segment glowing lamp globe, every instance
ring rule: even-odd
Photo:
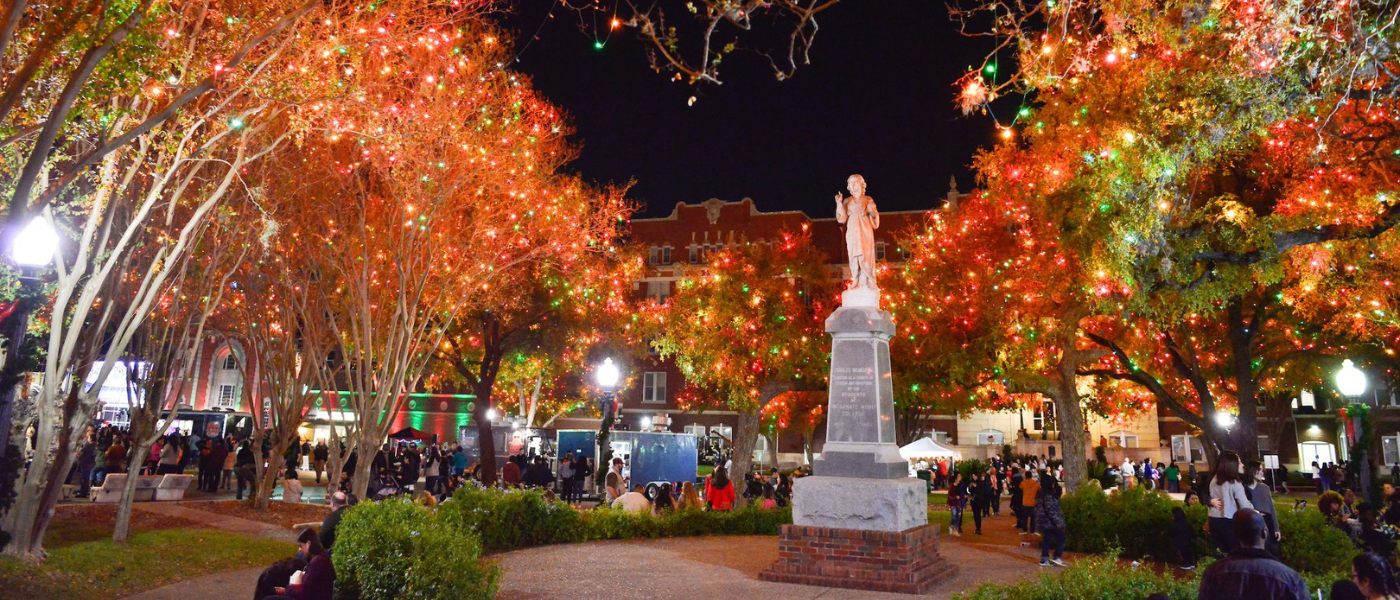
[[[1365,373],[1356,367],[1352,360],[1344,360],[1341,370],[1336,375],[1337,390],[1345,396],[1352,397],[1358,397],[1366,391],[1367,381]]]
[[[1220,427],[1227,429],[1235,424],[1236,418],[1233,414],[1222,412],[1215,413],[1215,420]]]
[[[605,389],[611,389],[616,386],[620,378],[620,371],[610,358],[605,360],[604,363],[597,368],[595,372],[595,377],[598,384]]]
[[[16,236],[11,253],[13,259],[18,265],[28,267],[43,267],[48,265],[53,261],[58,248],[59,238],[46,217],[40,216],[32,220],[29,225]]]
[[[493,422],[497,419],[498,415],[497,411],[493,408],[487,410],[486,416],[488,420]]]

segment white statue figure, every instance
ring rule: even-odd
[[[872,291],[878,289],[875,282],[875,264],[876,256],[874,236],[874,230],[879,228],[879,217],[874,200],[865,194],[866,183],[861,175],[853,174],[848,179],[848,189],[852,196],[846,197],[839,192],[836,196],[836,219],[839,223],[846,224],[846,246],[851,274],[850,289],[862,288]]]

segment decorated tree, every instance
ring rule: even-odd
[[[708,263],[684,274],[666,305],[651,307],[641,333],[650,338],[662,357],[673,359],[690,386],[701,393],[680,396],[684,409],[722,408],[740,413],[733,441],[734,476],[748,472],[759,433],[761,410],[784,392],[825,390],[830,349],[823,323],[836,306],[836,283],[825,273],[826,257],[816,250],[806,234],[788,233],[769,243],[737,243],[707,257]]]
[[[278,458],[299,441],[299,429],[309,411],[325,400],[344,364],[332,361],[332,354],[339,345],[330,324],[326,294],[303,282],[313,279],[304,262],[296,259],[315,249],[305,247],[306,240],[263,230],[245,238],[243,248],[252,255],[235,274],[233,288],[225,293],[229,300],[217,319],[219,335],[242,351],[232,352],[243,382],[241,399],[253,417],[252,448],[268,448],[272,464],[254,461],[255,486],[248,500],[253,507],[266,511],[276,483],[284,475]],[[342,453],[354,450],[353,446],[342,451],[332,439],[336,461],[332,466],[328,489],[334,489]],[[246,219],[267,226],[275,221]]]
[[[772,465],[778,467],[778,456],[780,435],[795,435],[799,437],[806,463],[811,464],[813,456],[813,443],[818,427],[825,423],[825,413],[827,402],[827,394],[823,391],[789,391],[778,395],[767,402],[761,410],[761,433],[769,438],[772,449]]]
[[[305,139],[295,177],[275,177],[267,196],[286,200],[276,219],[286,234],[305,240],[315,287],[327,295],[328,312],[346,368],[344,406],[354,412],[358,448],[376,448],[413,392],[424,385],[434,355],[463,316],[501,295],[516,293],[520,274],[543,262],[569,269],[578,257],[611,249],[616,227],[629,213],[616,195],[593,190],[556,171],[572,154],[562,113],[532,90],[526,78],[499,67],[511,61],[500,32],[482,22],[474,10],[447,3],[416,3],[391,10],[362,11],[312,66],[329,77],[352,74],[354,93],[299,115],[316,134]],[[353,480],[357,494],[367,488],[370,460],[360,460]],[[486,420],[487,403],[477,401],[473,419]]]
[[[911,372],[925,374],[897,398],[907,403],[900,413],[975,406],[986,411],[1013,408],[1049,398],[1053,401],[1063,453],[1066,485],[1072,489],[1085,481],[1088,444],[1077,371],[1100,356],[1079,333],[1080,322],[1096,313],[1096,295],[1110,296],[1119,292],[1088,280],[1080,255],[1071,243],[1081,214],[1045,202],[1014,184],[972,194],[953,209],[931,212],[923,231],[908,241],[912,255],[897,274],[885,295],[896,318],[897,335],[891,352],[919,365]]]
[[[1087,288],[1104,290],[1095,301],[1098,316],[1079,323],[1095,346],[1111,352],[1097,369],[1080,370],[1134,386],[1109,386],[1130,406],[1151,398],[1200,428],[1214,445],[1254,453],[1259,396],[1318,378],[1316,355],[1351,341],[1366,343],[1367,329],[1326,326],[1338,315],[1388,313],[1383,285],[1360,283],[1352,271],[1385,270],[1397,221],[1395,103],[1393,11],[1374,3],[1276,2],[1155,7],[1123,2],[1042,3],[1033,6],[988,1],[960,14],[971,19],[981,11],[998,13],[992,28],[1005,44],[960,82],[963,109],[992,111],[999,97],[1019,96],[1026,103],[999,124],[1008,142],[979,158],[978,169],[991,187],[1016,183],[1032,201],[1070,211],[1078,217],[1065,238],[1083,257]],[[1225,407],[1240,413],[1230,437],[1211,421]],[[1302,339],[1297,332],[1321,330],[1324,339]],[[1285,382],[1311,368],[1310,377]],[[1318,296],[1328,286],[1340,295]]]
[[[502,293],[492,295],[468,312],[449,329],[437,355],[474,394],[482,416],[493,407],[499,407],[502,414],[514,408],[531,428],[542,411],[551,414],[549,421],[580,406],[587,386],[576,375],[589,367],[593,349],[607,337],[615,337],[628,307],[625,300],[640,261],[611,249],[579,254],[566,264],[545,260],[518,271],[513,280],[519,283],[499,288]],[[483,479],[489,484],[494,482],[496,467],[490,418],[475,418]],[[614,209],[628,215],[631,210],[619,203]],[[506,393],[496,391],[504,383]]]
[[[161,297],[154,303],[152,312],[138,327],[123,355],[106,355],[105,360],[120,360],[124,367],[130,437],[127,473],[140,473],[152,445],[166,433],[178,417],[181,405],[189,405],[190,385],[201,362],[203,345],[211,318],[220,308],[232,276],[248,255],[246,245],[237,243],[243,224],[239,222],[237,211],[225,209],[210,220],[209,229],[171,275]],[[117,509],[113,539],[123,543],[129,540],[132,506],[137,489],[138,477],[127,477]],[[109,294],[114,298],[141,297],[130,288],[147,283],[143,277],[117,277]],[[146,252],[159,252],[163,248],[152,245],[134,252],[130,263],[139,264],[150,259],[139,255]]]

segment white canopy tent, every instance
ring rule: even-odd
[[[949,458],[955,461],[963,460],[960,452],[941,445],[930,438],[922,438],[900,448],[899,452],[901,457],[907,460]]]

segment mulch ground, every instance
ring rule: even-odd
[[[227,501],[199,502],[180,503],[184,507],[271,524],[281,527],[290,528],[297,524],[323,521],[330,512],[329,507],[317,504],[297,504],[274,501],[270,502],[267,511],[256,510],[243,501],[231,500]]]
[[[93,541],[111,538],[115,528],[117,506],[113,504],[66,504],[58,507],[43,544],[48,548],[60,548],[83,542]],[[173,529],[203,529],[205,525],[189,520],[152,514],[133,509],[131,520],[132,533]]]

